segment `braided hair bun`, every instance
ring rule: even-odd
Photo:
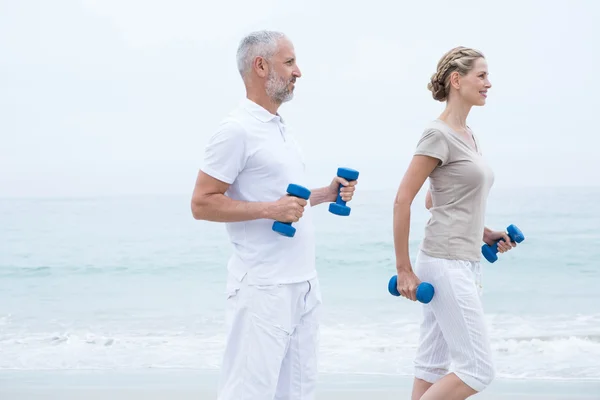
[[[484,56],[480,51],[473,49],[460,46],[452,49],[443,55],[437,65],[437,71],[431,76],[430,81],[427,85],[427,89],[431,91],[433,99],[442,102],[446,101],[450,91],[450,86],[449,77],[456,70],[462,77],[472,70],[475,62],[478,58],[484,58]]]

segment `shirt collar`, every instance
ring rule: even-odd
[[[242,106],[247,112],[260,121],[265,123],[274,120],[284,123],[283,119],[279,114],[275,115],[271,113],[263,107],[252,101],[246,98],[242,102]]]

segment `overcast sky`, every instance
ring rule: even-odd
[[[236,1],[148,0],[24,1],[0,0],[0,196],[79,196],[157,193],[172,194],[191,193],[207,140],[222,118],[246,95],[235,65],[235,51],[240,38],[249,31],[266,28],[284,31],[293,40],[303,77],[297,82],[294,100],[281,108],[281,113],[299,136],[313,185],[326,185],[339,165],[361,170],[361,188],[395,188],[400,181],[424,126],[439,115],[444,105],[433,100],[425,87],[442,53],[459,44],[480,49],[488,59],[492,87],[485,107],[473,109],[469,120],[495,173],[497,186],[550,185],[600,185],[600,174],[597,166],[599,94],[600,5],[595,1],[368,1],[364,2],[315,0],[295,1],[240,0]]]

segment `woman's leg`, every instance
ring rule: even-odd
[[[412,393],[411,400],[420,400],[425,392],[434,384],[418,378],[415,378],[413,384],[413,389]]]
[[[436,294],[430,304],[437,323],[447,343],[456,371],[439,380],[427,390],[420,400],[427,400],[450,399],[463,400],[472,395],[485,389],[492,381],[495,373],[492,361],[492,354],[481,301],[473,276],[473,270],[478,265],[465,261],[443,260],[435,266],[438,272],[432,279]]]
[[[414,363],[415,367],[415,379],[413,385],[412,400],[419,400],[422,396],[433,384],[441,379],[448,374],[451,361],[449,349],[431,306],[428,304],[422,305],[423,313],[423,318],[420,327],[420,332],[419,343]],[[436,272],[439,267],[434,264],[439,264],[438,259],[432,258],[420,253],[417,258],[415,265],[415,272],[422,281],[432,281],[436,279],[433,275],[440,275]]]
[[[430,387],[418,400],[463,400],[477,393],[478,392],[467,385],[453,373],[450,373]]]

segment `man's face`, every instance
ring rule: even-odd
[[[268,96],[275,102],[279,104],[286,102],[292,99],[296,79],[301,77],[301,73],[296,62],[295,52],[292,43],[286,39],[279,40],[277,51],[269,61],[269,69],[265,88]]]

